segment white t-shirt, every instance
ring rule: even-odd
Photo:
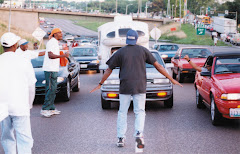
[[[214,44],[216,44],[218,40],[218,38],[216,37],[214,37]]]
[[[54,37],[52,38],[48,41],[48,42],[46,46],[46,50],[43,64],[43,69],[44,71],[53,72],[59,72],[60,60],[59,58],[54,59],[50,59],[48,56],[48,52],[50,52],[50,50],[53,54],[58,55],[60,55],[60,51],[59,47],[58,40],[57,41]]]
[[[28,60],[34,59],[38,57],[39,53],[34,51],[29,50],[23,51],[20,47],[14,52],[18,55],[20,55],[24,57],[25,58],[30,59]]]
[[[29,97],[31,95],[29,90],[33,87],[35,86],[36,80],[34,71],[32,66],[30,62],[24,58],[20,56],[19,56],[13,52],[7,52],[0,55],[0,73],[1,71],[0,80],[0,104],[4,104],[8,106],[8,111],[9,115],[18,116],[29,116],[30,114],[30,104],[33,102],[30,102]]]

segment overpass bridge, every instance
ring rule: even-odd
[[[31,33],[39,26],[39,17],[54,18],[62,19],[77,20],[81,20],[103,22],[110,22],[114,20],[114,16],[110,15],[97,14],[83,13],[73,12],[53,11],[49,11],[33,9],[16,9],[12,8],[11,13],[11,25],[15,25],[13,26],[16,27],[25,31]],[[169,20],[164,19],[160,19],[142,18],[133,18],[133,20],[137,21],[141,21],[147,23],[149,26],[149,30],[156,26],[159,27],[167,22]],[[0,20],[7,22],[8,22],[9,18],[9,8],[0,8]]]

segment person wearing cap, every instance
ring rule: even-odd
[[[164,67],[159,64],[153,56],[149,50],[142,46],[137,45],[136,43],[138,39],[138,33],[134,30],[129,30],[127,33],[126,43],[127,45],[117,50],[110,58],[106,63],[108,67],[99,83],[97,87],[92,90],[91,93],[101,88],[101,86],[104,82],[111,74],[113,69],[120,67],[119,77],[120,79],[120,88],[119,93],[120,105],[118,113],[117,126],[117,135],[118,139],[117,146],[122,148],[125,144],[125,140],[126,136],[125,136],[127,129],[127,115],[131,100],[131,95],[133,99],[134,110],[135,116],[135,135],[138,148],[144,148],[143,134],[145,118],[145,111],[146,89],[146,68],[145,64],[148,63],[154,65],[157,70],[169,79],[172,83],[181,86],[183,86],[175,80],[165,71]]]
[[[43,64],[43,68],[45,76],[46,83],[45,88],[45,93],[46,91],[44,103],[40,112],[40,114],[44,116],[45,117],[50,117],[53,115],[61,114],[59,113],[62,111],[57,110],[55,107],[54,103],[56,95],[57,83],[57,79],[59,70],[60,62],[60,58],[69,56],[69,54],[67,51],[64,55],[60,55],[59,39],[60,40],[62,40],[62,33],[61,29],[57,28],[54,28],[51,33],[49,37],[51,39],[47,42],[46,46],[46,50]]]
[[[36,42],[34,42],[33,47],[34,50],[38,50],[39,46],[38,48],[38,43]]]
[[[25,58],[29,59],[29,60],[37,58],[38,56],[42,56],[45,55],[45,52],[39,52],[28,50],[28,44],[29,42],[25,39],[21,39],[18,44],[19,44],[19,48],[17,49],[15,53],[24,57]]]
[[[1,123],[1,131],[2,129],[1,138],[1,142],[5,153],[14,154],[14,153],[25,154],[31,154],[31,150],[33,145],[33,140],[31,131],[30,116],[30,111],[34,98],[31,92],[36,90],[34,89],[36,81],[35,74],[32,66],[30,62],[22,57],[15,54],[20,38],[13,33],[9,32],[5,33],[1,36],[1,44],[3,47],[4,53],[0,55],[0,71],[2,75],[0,75],[0,86],[1,84],[0,93],[0,104],[6,104],[8,109],[8,115]],[[14,131],[17,133],[15,138]]]

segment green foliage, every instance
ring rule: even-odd
[[[4,1],[5,0],[0,0],[0,4],[2,4]]]
[[[0,44],[0,54],[4,53],[3,52],[3,48]]]
[[[97,22],[93,21],[79,20],[75,21],[77,20],[74,21],[75,24],[86,28],[97,32],[97,28],[105,23],[106,22]]]

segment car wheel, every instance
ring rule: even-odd
[[[98,72],[96,73],[100,73],[100,70],[99,69],[95,70]]]
[[[111,102],[103,99],[102,94],[101,97],[101,101],[102,109],[111,109]]]
[[[175,79],[176,79],[176,73],[175,75],[174,70],[172,70],[172,78]]]
[[[206,107],[205,106],[203,103],[202,98],[202,96],[200,94],[198,89],[196,89],[196,104],[197,108],[201,109]]]
[[[217,108],[216,104],[215,103],[214,98],[215,97],[211,96],[211,117],[212,123],[214,126],[219,125],[222,115],[221,114]]]
[[[173,93],[169,99],[164,101],[164,107],[167,108],[172,108],[173,106]]]
[[[78,92],[80,88],[80,78],[78,73],[77,80],[77,85],[71,90],[74,92]]]
[[[70,80],[68,78],[66,89],[64,92],[63,97],[64,101],[69,101],[70,100],[71,92]]]
[[[179,69],[178,72],[177,79],[179,83],[183,83],[184,79],[184,76],[180,71]]]

